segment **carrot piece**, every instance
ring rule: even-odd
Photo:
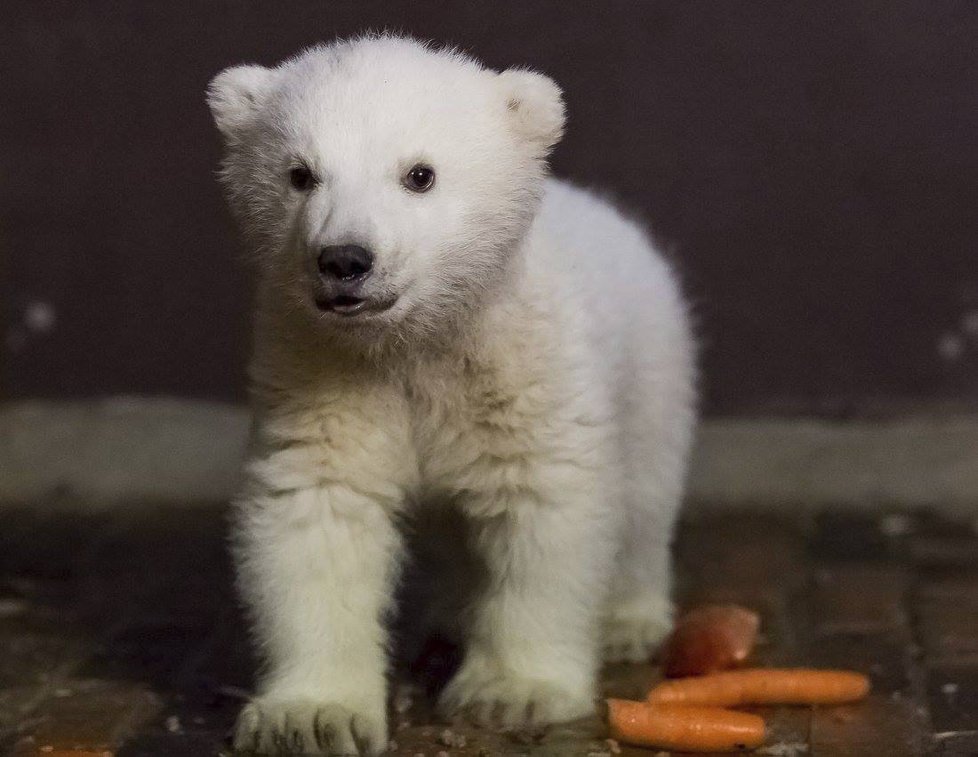
[[[720,706],[733,706],[753,704],[836,704],[860,700],[868,694],[870,686],[867,676],[851,671],[795,669],[752,669],[715,673],[706,676],[665,681],[653,688],[647,697],[650,702]]]
[[[760,624],[760,618],[756,613],[736,605],[706,605],[689,611],[681,618],[666,644],[663,659],[664,674],[671,678],[705,674],[732,668],[747,659],[753,649]]]
[[[607,702],[609,723],[612,738],[635,745],[694,752],[738,751],[757,747],[763,742],[765,735],[764,719],[756,715],[713,707],[677,705],[662,705],[610,698]]]

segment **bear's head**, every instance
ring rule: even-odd
[[[548,154],[563,133],[564,109],[560,89],[547,77],[524,69],[492,72],[460,52],[434,49],[410,39],[384,35],[315,47],[274,68],[243,64],[221,72],[210,84],[207,100],[226,147],[221,177],[269,291],[328,328],[355,332],[404,326],[430,332],[474,309],[504,283],[539,204]]]

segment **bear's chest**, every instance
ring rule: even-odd
[[[478,364],[464,359],[454,364],[431,366],[412,377],[407,389],[411,418],[412,434],[418,459],[423,490],[431,495],[452,496],[475,489],[496,478],[501,467],[510,466],[532,452],[545,408],[537,388],[523,376],[505,366]]]

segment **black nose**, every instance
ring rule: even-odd
[[[372,268],[373,256],[368,250],[356,245],[333,245],[322,248],[318,259],[318,267],[323,276],[348,282],[364,278],[369,274]]]

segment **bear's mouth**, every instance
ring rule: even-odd
[[[345,294],[331,297],[320,297],[316,299],[316,304],[320,311],[328,312],[347,317],[358,315],[364,313],[375,313],[384,311],[393,306],[396,298],[381,300],[369,299]]]

